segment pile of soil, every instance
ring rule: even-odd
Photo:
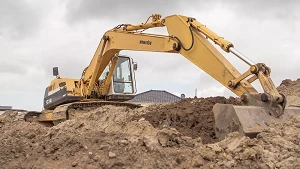
[[[207,98],[198,98],[194,99],[190,98],[184,99],[178,102],[165,105],[152,105],[148,107],[147,112],[143,116],[146,120],[150,122],[153,126],[157,128],[161,128],[164,126],[169,126],[173,127],[177,130],[184,135],[194,138],[201,137],[204,143],[213,143],[217,141],[214,130],[214,126],[215,122],[212,110],[214,105],[217,103],[228,104],[241,105],[240,99],[232,97],[228,99],[224,97],[211,97]]]
[[[295,80],[287,79],[286,79],[281,82],[281,83],[277,88],[278,91],[286,96],[287,100],[287,106],[295,106],[300,107],[300,79]]]
[[[283,80],[279,86],[277,88],[278,91],[283,94],[287,96],[296,96],[300,97],[300,78],[296,80],[287,79]]]
[[[233,104],[237,105],[242,104],[238,98],[210,97],[211,98],[184,99],[176,103],[166,104],[156,104],[136,109],[131,109],[124,107],[104,106],[83,114],[75,119],[69,120],[52,127],[48,127],[35,123],[24,122],[22,118],[25,112],[15,111],[7,111],[0,116],[0,168],[41,168],[45,169],[50,168],[161,168],[289,168],[300,168],[300,116],[295,116],[282,122],[268,124],[268,128],[259,134],[253,139],[241,136],[237,133],[231,133],[224,140],[217,142],[215,138],[213,129],[214,121],[212,108],[215,103]],[[295,82],[286,80],[278,88],[288,96],[296,93],[297,87],[292,91],[281,86],[292,87],[297,86],[300,80]]]
[[[236,133],[232,133],[225,139],[220,142],[209,144],[204,144],[201,137],[195,138],[189,137],[169,126],[164,126],[161,128],[157,128],[151,125],[143,116],[148,111],[146,107],[133,110],[123,107],[104,106],[83,115],[79,118],[63,122],[56,126],[52,127],[46,127],[36,123],[30,123],[21,121],[9,120],[9,116],[1,117],[0,140],[0,168],[118,168],[228,168],[232,167],[241,168],[273,168],[278,167],[295,168],[300,167],[300,148],[299,144],[300,124],[300,117],[294,117],[283,123],[271,124],[269,129],[259,134],[256,139],[250,139],[246,137],[241,137]],[[138,120],[137,115],[141,115]]]

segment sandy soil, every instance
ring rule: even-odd
[[[283,123],[270,124],[268,129],[259,134],[255,140],[240,136],[236,133],[232,133],[225,139],[219,142],[215,140],[213,129],[214,121],[211,107],[216,103],[240,104],[239,100],[234,98],[212,97],[211,98],[185,99],[177,103],[161,105],[157,104],[133,110],[125,107],[104,106],[81,115],[81,117],[63,122],[53,127],[46,127],[36,123],[30,123],[22,121],[23,112],[13,111],[7,111],[0,116],[0,168],[33,168],[37,169],[58,168],[178,168],[278,168],[300,168],[300,116],[296,116]],[[280,90],[288,93],[288,90]]]
[[[300,79],[294,80],[294,81],[290,79],[285,79],[287,80],[283,80],[281,84],[277,87],[278,91],[283,94],[286,95],[287,99],[287,105],[285,106],[295,106],[300,107]]]

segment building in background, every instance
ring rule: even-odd
[[[2,114],[7,110],[13,109],[12,108],[12,106],[0,106],[0,116]]]
[[[171,93],[164,90],[148,90],[150,91],[143,92],[138,94],[131,100],[128,102],[145,103],[170,103],[180,101],[181,99],[185,95],[181,95],[181,97],[175,95]]]
[[[7,110],[13,109],[12,108],[12,106],[1,106],[0,104],[0,111]]]

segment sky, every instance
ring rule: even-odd
[[[229,0],[225,1],[217,0],[206,1],[200,0],[154,0],[150,1],[136,0],[112,0],[108,1],[94,0],[22,0],[16,1],[0,0],[0,105],[12,106],[17,109],[42,110],[43,106],[43,98],[45,89],[53,79],[52,72],[52,67],[58,66],[61,77],[80,78],[83,70],[90,62],[101,38],[106,31],[121,23],[139,24],[145,22],[150,15],[156,13],[160,14],[164,17],[175,14],[193,17],[216,33],[233,43],[236,49],[256,63],[263,62],[272,69],[271,76],[276,87],[285,79],[295,80],[300,77],[300,50],[299,46],[300,42],[300,12],[300,1],[294,0],[287,1],[271,0],[260,1],[256,0],[249,1]],[[166,90],[179,96],[183,93],[188,97],[194,97],[196,88],[198,97],[222,96],[237,96],[181,55],[174,54],[128,51],[122,51],[119,53],[131,56],[138,65],[136,76],[138,93],[153,89],[160,90]],[[215,46],[240,72],[244,72],[250,67],[232,54],[224,53],[219,47]],[[146,32],[169,35],[166,28],[155,28]],[[260,84],[255,81],[254,86],[260,91]]]

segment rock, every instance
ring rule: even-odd
[[[100,145],[99,148],[99,150],[104,150],[102,149],[108,148],[108,145]]]
[[[33,133],[31,133],[27,135],[28,140],[29,139],[32,139],[36,137],[37,136]]]
[[[246,138],[244,137],[241,139],[237,137],[238,138],[231,139],[229,143],[228,141],[227,148],[227,150],[230,152],[234,151]]]
[[[102,158],[101,157],[100,155],[95,155],[93,159],[95,160],[93,161],[98,161]]]
[[[224,156],[226,157],[225,158],[230,161],[231,160],[233,159],[231,155],[229,154]]]
[[[120,142],[119,143],[123,145],[128,145],[128,141],[126,140],[120,140]]]
[[[145,118],[142,118],[137,121],[140,121],[138,122],[145,121]]]
[[[251,149],[247,148],[243,151],[245,152],[240,153],[240,159],[244,160],[249,159],[253,159],[254,160],[257,154],[257,152],[251,148],[249,148]]]
[[[73,161],[75,162],[72,162],[72,167],[76,167],[78,165],[77,161]]]
[[[222,152],[224,150],[217,144],[209,144],[206,146],[212,149],[212,151],[218,152]]]
[[[193,163],[193,167],[199,168],[203,166],[205,163],[203,159],[202,158],[198,158],[196,159],[195,159]]]
[[[215,154],[216,155],[214,151],[206,150],[205,149],[202,153],[202,158],[209,161],[214,161],[215,157],[216,158]]]
[[[108,154],[109,157],[111,158],[115,158],[117,156],[116,153],[110,151]]]
[[[234,167],[235,161],[236,160],[232,160],[225,162],[224,165],[229,168],[230,168]]]
[[[158,140],[151,137],[143,137],[143,139],[141,140],[143,144],[147,147],[147,150],[154,150],[154,149],[158,144]]]
[[[89,159],[90,158],[94,157],[93,156],[93,153],[92,152],[88,152]]]
[[[162,147],[170,147],[178,145],[181,141],[180,138],[181,140],[180,136],[181,137],[180,133],[175,129],[171,128],[172,129],[167,128],[163,128],[162,130],[157,133],[158,140]]]

